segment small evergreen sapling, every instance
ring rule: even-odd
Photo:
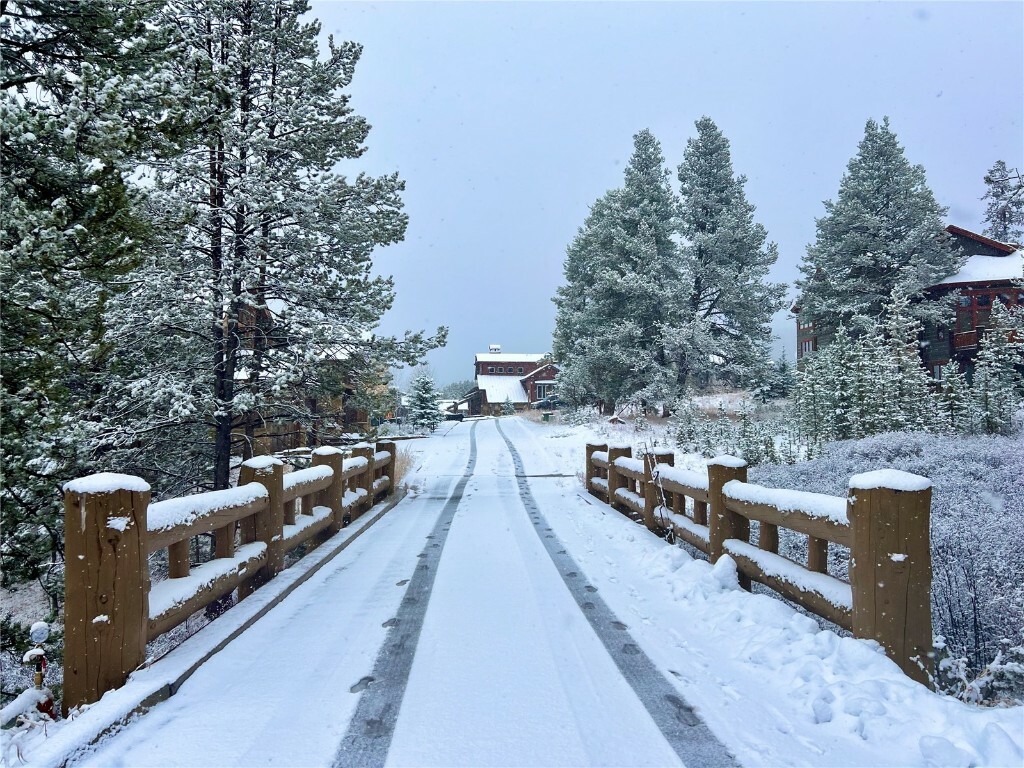
[[[433,380],[429,375],[421,374],[414,379],[411,386],[409,407],[409,421],[416,428],[431,432],[444,420],[444,414],[440,411],[438,393],[435,389]]]

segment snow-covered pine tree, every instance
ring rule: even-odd
[[[419,374],[411,383],[409,395],[408,413],[409,422],[416,428],[431,432],[445,419],[439,408],[439,396],[434,386],[433,378],[426,374]]]
[[[971,389],[966,376],[960,369],[958,362],[954,359],[945,364],[941,369],[941,377],[935,397],[937,404],[938,423],[943,431],[952,434],[969,434],[975,430],[977,420],[974,413]]]
[[[826,409],[824,413],[825,433],[832,441],[852,438],[857,430],[856,420],[859,415],[855,407],[854,395],[850,373],[856,352],[856,347],[845,326],[841,325],[837,330],[832,341],[819,354],[821,361],[819,372],[825,394]]]
[[[891,355],[883,329],[876,325],[856,340],[851,368],[851,389],[853,400],[853,408],[856,414],[854,437],[870,436],[892,429],[895,418],[894,397],[896,370],[895,363]]]
[[[1024,330],[1024,316],[1019,309],[1013,313],[1000,301],[994,301],[987,327],[981,339],[972,382],[972,395],[980,429],[987,434],[1006,434],[1011,427],[1013,414],[1020,405],[1022,398],[1022,373],[1024,369],[1024,344],[1020,340]]]
[[[770,319],[782,305],[786,286],[765,280],[778,255],[776,245],[768,242],[765,228],[753,220],[755,207],[744,197],[745,176],[734,176],[728,139],[709,117],[696,121],[697,136],[688,140],[677,175],[680,182],[681,291],[673,293],[672,315],[665,329],[665,340],[680,388],[692,383],[706,386],[714,376],[735,383],[744,378],[766,376],[770,361],[766,351],[771,339]]]
[[[506,397],[505,401],[502,404],[502,416],[510,416],[515,415],[516,411],[515,407],[509,397]]]
[[[3,39],[2,98],[0,105],[0,149],[3,159],[0,193],[3,215],[0,239],[0,278],[4,293],[0,308],[3,377],[0,437],[3,446],[0,536],[0,571],[4,583],[40,578],[56,611],[63,580],[45,578],[50,569],[61,566],[63,509],[56,491],[64,481],[99,469],[94,440],[97,424],[88,415],[105,388],[105,374],[115,359],[102,319],[103,306],[112,294],[129,286],[123,279],[146,249],[149,225],[140,204],[142,193],[129,181],[140,156],[156,145],[175,122],[173,106],[165,100],[168,81],[162,62],[170,47],[154,27],[154,3],[110,0],[20,0],[4,3],[0,32]]]
[[[891,384],[889,396],[894,421],[886,428],[893,430],[912,430],[927,431],[934,427],[935,403],[932,395],[931,380],[923,365],[920,350],[922,323],[911,315],[911,303],[899,288],[894,288],[884,309],[885,333],[892,369]]]
[[[986,194],[980,199],[989,201],[984,216],[985,225],[984,234],[1000,242],[1020,244],[1024,239],[1024,181],[1019,170],[1009,170],[1003,160],[997,160],[983,178],[987,187]]]
[[[164,223],[163,242],[136,273],[137,288],[131,302],[112,302],[108,315],[118,328],[125,355],[123,376],[110,391],[109,445],[163,484],[188,468],[203,468],[202,475],[179,478],[180,482],[228,486],[231,453],[242,453],[245,438],[238,433],[266,420],[311,420],[312,394],[341,395],[326,390],[326,379],[354,380],[395,363],[417,363],[424,351],[443,342],[443,328],[432,338],[408,333],[404,339],[378,338],[373,329],[394,298],[391,280],[371,275],[372,249],[403,239],[406,223],[398,176],[346,178],[335,169],[362,154],[369,125],[353,112],[346,92],[362,49],[356,43],[330,43],[326,58],[318,51],[319,22],[302,20],[310,5],[304,0],[253,3],[242,0],[175,0],[164,7],[166,25],[179,28],[183,49],[174,59],[180,99],[189,104],[197,134],[180,155],[154,164],[153,209]],[[328,368],[346,375],[326,377]]]
[[[797,424],[801,437],[808,447],[808,453],[816,453],[819,446],[830,439],[832,405],[826,377],[826,367],[831,363],[823,355],[824,349],[804,358],[797,372],[797,386],[794,392],[794,404]]]
[[[668,181],[660,146],[650,131],[643,130],[634,137],[634,151],[627,166],[623,188],[606,194],[594,204],[584,225],[568,249],[564,265],[566,284],[556,292],[557,311],[554,349],[562,367],[559,392],[572,403],[601,402],[606,411],[642,392],[642,399],[665,399],[671,383],[661,333],[679,284],[674,228],[675,200]]]
[[[923,166],[909,164],[887,118],[880,124],[868,119],[865,134],[840,183],[837,200],[825,202],[826,215],[816,221],[817,234],[800,267],[803,277],[797,284],[801,292],[801,314],[832,328],[844,322],[855,336],[865,332],[880,319],[884,306],[895,287],[910,299],[921,299],[925,288],[956,272],[964,259],[953,250],[944,231],[943,217],[947,209],[939,205],[928,187]],[[923,321],[942,322],[948,310],[940,302],[917,301],[910,306],[910,315]]]

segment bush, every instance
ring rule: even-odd
[[[750,481],[766,485],[845,496],[850,475],[875,469],[893,468],[929,477],[933,483],[931,542],[933,565],[932,615],[935,634],[942,635],[948,673],[944,682],[948,689],[970,699],[979,690],[998,691],[994,685],[967,686],[963,681],[980,679],[993,664],[1002,665],[994,680],[1005,680],[1013,668],[1011,646],[1020,645],[1024,628],[1024,587],[1020,576],[1024,571],[1024,450],[1019,436],[950,437],[917,432],[900,432],[827,444],[819,458],[790,466],[764,465],[751,469]],[[1008,690],[1019,691],[1019,683],[1007,683]]]

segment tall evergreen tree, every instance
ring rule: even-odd
[[[607,194],[594,205],[586,223],[568,249],[565,264],[566,285],[559,289],[554,302],[558,307],[554,347],[561,365],[560,392],[574,403],[590,397],[603,403],[606,409],[631,398],[650,400],[666,397],[671,378],[662,334],[671,305],[672,292],[679,280],[676,245],[673,239],[675,202],[669,183],[659,142],[646,129],[634,136],[634,151],[627,166],[623,188]]]
[[[735,381],[756,373],[767,374],[767,348],[771,340],[770,319],[781,306],[786,289],[783,284],[767,282],[767,274],[777,258],[776,244],[768,242],[765,228],[753,220],[754,208],[744,195],[745,176],[734,176],[729,141],[711,119],[705,116],[696,122],[697,136],[688,140],[678,172],[681,204],[678,223],[681,236],[681,290],[672,292],[674,316],[666,330],[666,341],[680,388],[694,380],[705,383],[713,376]]]
[[[881,124],[868,120],[863,138],[842,179],[836,201],[825,201],[826,215],[817,220],[817,234],[800,267],[803,277],[797,284],[802,292],[800,315],[832,327],[844,322],[855,335],[865,332],[881,317],[883,308],[894,288],[912,300],[922,298],[924,289],[958,270],[964,260],[950,246],[942,221],[947,209],[938,204],[926,183],[924,167],[910,164],[886,117]],[[926,321],[943,321],[948,310],[937,302],[917,301],[908,310],[913,317]]]
[[[1020,244],[1024,239],[1024,182],[1019,171],[1008,169],[1004,161],[998,159],[984,176],[984,181],[987,187],[986,194],[980,199],[988,201],[984,218],[985,224],[984,234],[1000,242]]]
[[[321,59],[318,49],[319,22],[301,20],[310,7],[305,0],[174,0],[165,6],[166,24],[179,27],[185,49],[174,59],[181,96],[190,104],[199,133],[180,155],[154,164],[153,216],[167,223],[162,244],[133,275],[138,285],[130,301],[113,302],[108,313],[128,354],[120,380],[109,391],[108,449],[132,460],[144,474],[168,477],[168,467],[195,467],[201,480],[217,489],[228,486],[231,455],[242,451],[240,431],[272,419],[307,420],[312,417],[303,393],[320,386],[325,368],[341,363],[355,376],[385,364],[417,362],[424,351],[443,342],[443,329],[432,339],[413,333],[400,340],[375,336],[375,325],[394,299],[391,280],[371,275],[372,249],[401,240],[406,226],[398,176],[346,178],[335,170],[339,162],[360,157],[370,127],[350,106],[347,91],[362,49],[357,44],[329,42],[329,54]]]
[[[41,577],[59,563],[63,545],[59,488],[63,482],[98,467],[93,442],[98,426],[88,415],[104,388],[103,375],[116,357],[101,316],[108,300],[125,286],[123,279],[145,252],[149,232],[140,190],[129,182],[139,158],[153,147],[176,120],[162,59],[174,50],[154,26],[156,3],[144,1],[82,0],[4,0],[0,28],[3,56],[0,143],[3,158],[2,189],[3,220],[0,259],[3,382],[0,420],[3,448],[3,470],[0,570],[5,582]],[[56,605],[61,582],[54,580],[51,595]]]

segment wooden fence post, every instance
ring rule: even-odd
[[[721,488],[731,480],[747,481],[747,463],[741,459],[726,455],[708,460],[709,542],[709,559],[714,564],[724,553],[724,542],[729,539],[749,540],[750,531],[749,522],[746,518],[728,511],[725,506],[725,499]],[[740,572],[739,577],[740,585],[745,589],[750,589],[750,579]]]
[[[247,596],[282,570],[284,562],[283,537],[284,514],[283,491],[283,462],[271,456],[259,456],[246,461],[241,465],[238,484],[242,485],[252,482],[258,482],[264,485],[268,492],[268,503],[266,509],[254,515],[254,525],[250,528],[252,540],[264,542],[267,547],[267,564],[252,576],[241,583],[238,588],[238,596],[240,600]]]
[[[149,576],[147,554],[147,510],[150,498],[150,486],[138,477],[111,473],[101,473],[69,482],[64,487],[65,525],[65,626],[63,711],[66,716],[68,709],[96,702],[107,691],[124,685],[129,674],[144,661],[148,621]]]
[[[663,501],[663,496],[655,480],[654,475],[655,468],[659,465],[674,466],[674,454],[670,451],[657,450],[644,454],[644,498],[645,502],[644,513],[645,526],[651,531],[657,533],[661,527],[656,520],[655,512]]]
[[[376,444],[377,451],[385,451],[390,453],[390,458],[383,468],[382,475],[389,477],[389,487],[384,491],[386,497],[394,493],[395,479],[394,473],[396,464],[396,443],[392,441],[381,441]]]
[[[852,536],[849,576],[853,595],[852,632],[857,637],[876,640],[909,677],[928,685],[933,663],[931,608],[931,584],[932,576],[929,529],[930,519],[931,483],[927,478],[894,470],[881,470],[855,475],[850,479],[848,510]]]
[[[353,509],[352,519],[354,520],[373,505],[372,493],[374,456],[374,448],[367,444],[360,444],[353,447],[352,456],[357,457],[361,456],[367,459],[367,467],[356,476],[356,488],[363,488],[366,492],[366,496],[360,504]]]
[[[342,506],[342,502],[345,491],[345,483],[343,477],[343,453],[340,449],[330,446],[316,448],[313,452],[312,466],[319,466],[324,465],[330,467],[333,473],[331,484],[320,493],[319,504],[330,508],[332,521],[326,532],[327,536],[333,535],[342,529],[344,512]]]
[[[598,476],[593,461],[593,453],[601,451],[607,451],[608,447],[606,444],[593,444],[587,443],[585,450],[586,454],[585,463],[585,488],[587,492],[595,496],[600,496],[597,492],[593,490],[591,481],[594,477]]]
[[[625,509],[624,505],[616,500],[616,490],[625,485],[625,478],[618,473],[614,464],[616,459],[622,457],[631,457],[632,451],[631,447],[627,446],[617,446],[609,445],[608,452],[608,502],[612,507],[621,511]]]

